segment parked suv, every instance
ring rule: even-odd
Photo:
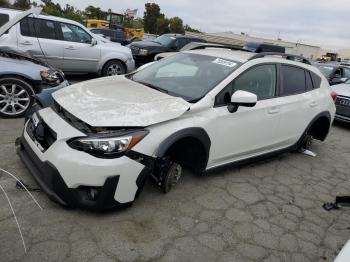
[[[5,46],[11,46],[29,52],[35,57],[39,59],[44,60],[56,68],[61,69],[66,72],[95,73],[106,76],[107,75],[122,74],[134,70],[134,61],[131,52],[129,48],[101,41],[95,38],[92,33],[80,24],[74,21],[57,17],[40,15],[38,16],[15,18],[16,15],[22,13],[20,11],[8,9],[0,8],[0,21],[4,21],[14,19],[13,23],[20,22],[15,25],[4,35],[0,39],[0,45]]]
[[[141,65],[150,62],[154,61],[154,58],[157,54],[165,52],[176,52],[186,45],[191,42],[206,42],[205,40],[198,38],[183,35],[179,34],[164,34],[151,41],[146,41],[134,42],[130,44],[130,47],[136,63],[137,65]]]
[[[91,80],[72,85],[53,93],[54,105],[37,111],[25,124],[23,136],[16,141],[19,155],[41,187],[51,198],[63,205],[100,210],[130,205],[141,190],[147,178],[151,176],[164,192],[168,192],[180,179],[183,168],[188,168],[197,174],[203,174],[222,166],[250,161],[283,152],[307,148],[313,139],[324,141],[335,116],[335,107],[327,79],[304,58],[304,63],[293,61],[293,55],[269,56],[247,52],[216,48],[182,52],[144,67],[128,75]]]

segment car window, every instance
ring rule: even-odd
[[[0,27],[1,27],[9,21],[9,15],[7,14],[1,14],[0,12]],[[8,31],[6,31],[5,34],[8,34]]]
[[[310,71],[313,84],[313,88],[315,88],[313,89],[320,88],[321,82],[321,77],[316,74],[312,72],[311,73]]]
[[[310,72],[305,70],[306,87],[306,90],[309,91],[313,89],[314,87],[313,88],[313,83],[311,77]]]
[[[22,19],[20,23],[20,32],[22,36],[33,37],[37,36],[36,35],[34,29],[34,19],[32,18],[27,18],[29,17]]]
[[[169,77],[187,77],[194,76],[198,71],[198,67],[194,65],[184,64],[185,63],[174,62],[176,63],[172,63],[160,68],[157,72],[155,76],[156,78]]]
[[[93,29],[90,31],[96,34],[103,34],[103,31],[102,33],[100,29]]]
[[[306,89],[305,76],[304,70],[300,68],[292,66],[283,65],[281,66],[282,84],[282,96],[286,96],[295,94],[299,94],[305,92]]]
[[[343,73],[344,73],[343,77],[346,78],[350,78],[350,68],[343,68]]]
[[[37,35],[38,38],[51,39],[58,39],[55,28],[55,24],[53,21],[41,19],[35,19],[35,31]]]
[[[64,41],[76,42],[81,43],[91,43],[91,39],[92,37],[84,30],[80,27],[75,25],[63,23],[60,23],[61,28],[63,36]]]
[[[183,47],[188,43],[188,39],[182,38],[178,38],[175,43],[175,45],[177,49],[178,50],[179,50]]]
[[[276,66],[271,64],[264,65],[260,65],[253,68],[249,69],[236,78],[236,79],[224,88],[217,96],[215,100],[215,105],[226,105],[230,103],[232,94],[236,91],[239,90],[250,92],[257,95],[258,100],[262,100],[271,98],[275,96],[276,88],[277,77],[276,70]]]

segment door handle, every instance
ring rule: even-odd
[[[280,109],[277,107],[273,107],[269,109],[268,112],[270,114],[276,114],[280,112]]]
[[[32,42],[28,41],[24,41],[26,42],[23,42],[20,44],[25,45],[32,45]]]
[[[71,50],[75,50],[77,49],[73,46],[69,46],[64,49]]]
[[[316,101],[312,101],[309,105],[311,106],[309,107],[314,107],[318,106],[318,103]]]

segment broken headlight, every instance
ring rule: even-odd
[[[101,134],[88,137],[78,138],[71,140],[67,142],[70,147],[74,149],[88,153],[96,157],[103,158],[114,158],[122,156],[125,152],[131,149],[138,143],[148,134],[148,130],[139,130],[131,132],[115,134],[111,133],[105,134]]]
[[[54,86],[58,85],[65,80],[64,78],[64,74],[62,71],[54,70],[49,70],[45,71],[41,71],[40,74],[42,79],[50,85]]]

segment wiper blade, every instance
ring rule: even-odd
[[[141,84],[149,87],[158,91],[168,94],[168,91],[162,88],[155,85],[152,85],[152,84],[140,81],[135,81]]]

